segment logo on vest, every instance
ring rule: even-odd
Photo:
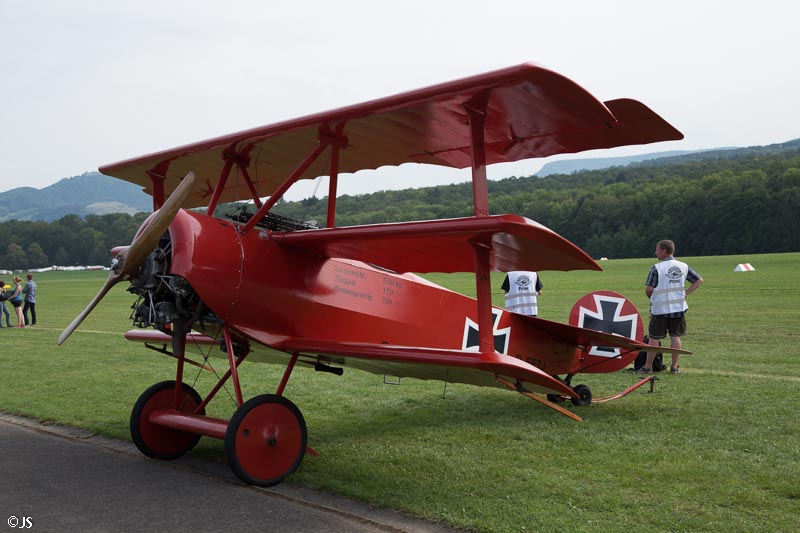
[[[682,278],[682,272],[680,268],[676,266],[671,266],[667,271],[666,276],[670,283],[675,283],[679,282]]]
[[[521,289],[528,290],[532,282],[529,276],[525,275],[519,275],[515,281],[515,284]]]

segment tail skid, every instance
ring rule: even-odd
[[[583,418],[561,406],[556,403],[565,400],[569,397],[557,395],[548,395],[546,399],[527,390],[518,382],[513,383],[496,375],[497,382],[509,389],[515,391],[548,407],[578,422],[582,422]],[[655,382],[658,378],[652,375],[643,378],[633,385],[627,388],[621,392],[607,397],[599,398],[592,398],[591,393],[586,385],[579,385],[572,389],[582,397],[578,400],[573,400],[573,404],[578,405],[588,405],[591,403],[605,403],[623,397],[646,384],[650,383],[650,388],[649,392],[653,393]]]

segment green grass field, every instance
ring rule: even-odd
[[[800,253],[771,255],[683,258],[705,278],[705,284],[689,298],[688,333],[683,346],[695,353],[681,359],[682,375],[661,375],[652,395],[643,387],[619,400],[579,409],[585,421],[579,424],[522,396],[503,390],[404,379],[401,386],[384,385],[381,377],[350,370],[341,377],[304,370],[296,370],[285,393],[303,411],[309,430],[309,442],[322,456],[307,456],[301,468],[287,482],[329,491],[462,528],[485,531],[800,531],[800,422],[798,396],[800,389],[799,335]],[[0,409],[128,440],[128,417],[137,396],[154,382],[174,378],[174,361],[124,340],[132,298],[120,283],[64,346],[56,347],[56,337],[101,286],[105,273],[61,272],[37,274],[39,325],[26,329],[2,329]],[[648,309],[642,286],[652,259],[603,261],[604,272],[545,273],[540,317],[566,322],[573,303],[584,293],[605,288],[625,294],[642,310]],[[274,391],[283,370],[276,366],[244,363],[241,372],[245,397]],[[574,383],[587,383],[597,397],[617,393],[636,380],[629,372],[575,378]],[[433,275],[428,278],[470,295],[475,291],[470,275]],[[192,455],[223,462],[222,442],[204,438]],[[236,406],[224,391],[211,406],[210,414],[228,417]],[[747,261],[757,267],[754,273],[733,273],[735,264]],[[494,279],[495,304],[502,304],[499,273]],[[211,383],[205,372],[197,387],[203,394]],[[194,382],[198,370],[188,366],[186,380]]]

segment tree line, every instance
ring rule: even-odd
[[[518,213],[553,229],[595,257],[623,258],[650,256],[654,242],[666,238],[676,241],[682,256],[785,252],[800,251],[800,140],[782,145],[701,153],[620,167],[544,177],[515,177],[489,182],[490,213]],[[19,270],[56,265],[107,265],[110,260],[109,252],[112,247],[129,243],[148,213],[120,214],[78,216],[70,214],[52,222],[11,221],[0,223],[0,269]],[[340,197],[337,201],[337,225],[341,226],[460,217],[472,215],[472,184],[462,184]],[[273,211],[298,220],[326,220],[326,198],[311,198],[297,202],[279,202]]]
[[[110,261],[110,249],[116,246],[130,243],[136,231],[149,214],[144,212],[133,215],[125,214],[88,215],[84,218],[76,215],[67,215],[53,222],[12,220],[0,223],[0,269],[9,270],[20,270],[46,267],[53,265],[67,266],[78,265],[108,265]]]
[[[800,251],[800,145],[799,141],[765,147],[706,152],[607,169],[543,177],[515,177],[489,182],[489,207],[492,214],[512,213],[523,215],[552,229],[582,248],[593,257],[625,258],[650,256],[655,242],[667,238],[677,242],[681,255],[714,255]],[[471,183],[450,185],[337,198],[337,225],[354,225],[469,216],[472,212]],[[276,207],[280,213],[301,220],[325,220],[326,199],[308,199],[301,202],[282,202]]]

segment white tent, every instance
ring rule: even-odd
[[[735,267],[734,272],[754,271],[756,269],[749,263],[742,263],[740,264],[739,264]]]

